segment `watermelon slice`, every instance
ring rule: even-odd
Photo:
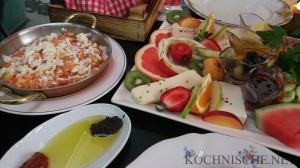
[[[293,148],[299,148],[300,146],[300,104],[275,104],[277,105],[272,105],[268,106],[255,110],[256,122],[256,127],[261,130],[265,132],[267,134],[277,139],[287,145]]]

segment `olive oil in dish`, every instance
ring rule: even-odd
[[[71,125],[61,131],[56,135],[42,148],[41,152],[48,156],[49,160],[49,168],[62,168],[60,167],[69,168],[81,168],[86,167],[96,160],[99,157],[105,153],[115,142],[119,136],[119,132],[110,136],[104,137],[97,137],[91,135],[90,126],[94,123],[104,120],[107,116],[93,116],[82,119]]]

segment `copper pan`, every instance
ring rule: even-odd
[[[40,25],[25,29],[11,35],[5,39],[0,43],[0,65],[2,65],[3,61],[2,55],[9,55],[13,53],[20,48],[28,45],[34,40],[47,35],[51,33],[55,33],[59,34],[65,32],[69,32],[77,34],[80,33],[88,33],[90,39],[103,46],[107,46],[107,52],[108,58],[106,62],[98,71],[91,75],[85,78],[78,82],[63,86],[51,88],[45,88],[33,89],[21,88],[9,85],[2,81],[0,81],[0,90],[11,94],[15,94],[18,96],[10,97],[0,97],[0,103],[5,104],[20,104],[28,102],[38,98],[42,98],[42,99],[58,97],[70,94],[76,92],[85,88],[89,86],[97,80],[102,77],[106,70],[110,59],[112,50],[111,45],[106,35],[102,33],[95,29],[96,23],[96,19],[93,15],[85,13],[75,13],[70,16],[66,19],[64,23],[52,23]],[[70,20],[78,16],[82,16],[91,18],[93,22],[91,27],[86,26],[78,24],[69,23]]]

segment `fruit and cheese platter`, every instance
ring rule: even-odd
[[[267,21],[261,21],[254,24],[250,27],[230,27],[225,24],[221,25],[216,23],[214,13],[212,13],[203,20],[192,17],[179,10],[174,10],[167,13],[164,27],[155,31],[151,34],[149,43],[137,51],[135,55],[135,66],[126,75],[124,80],[112,98],[113,103],[129,107],[200,128],[215,132],[246,139],[259,143],[267,147],[288,153],[293,155],[300,156],[300,139],[299,135],[300,127],[300,90],[299,81],[300,71],[296,68],[299,58],[297,54],[300,46],[297,39],[288,37],[285,30],[278,26],[272,25]]]

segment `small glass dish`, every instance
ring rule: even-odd
[[[252,13],[241,13],[239,14],[240,22],[240,26],[247,28],[251,27],[254,24],[259,22],[266,21],[263,18],[256,14]]]
[[[237,84],[238,85],[243,84],[246,80],[249,73],[253,68],[260,66],[265,65],[269,62],[270,58],[270,57],[266,51],[258,49],[250,48],[246,48],[228,47],[221,52],[219,56],[220,57],[223,68],[227,76],[226,75],[225,81],[229,83]]]
[[[271,104],[275,102],[278,97],[282,92],[284,88],[284,79],[282,74],[281,73],[278,69],[266,66],[260,66],[251,70],[248,76],[246,81],[242,86],[243,95],[245,103],[245,106],[248,112],[248,116],[254,118],[254,113],[255,109],[263,107]],[[250,116],[249,114],[250,111]]]

